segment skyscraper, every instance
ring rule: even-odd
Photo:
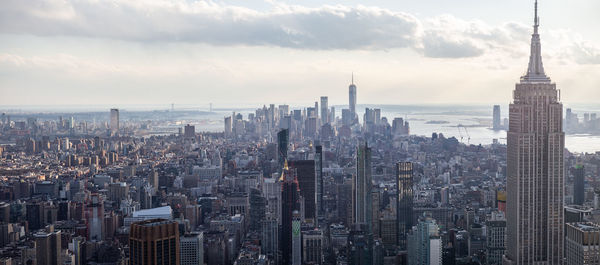
[[[493,129],[496,130],[500,130],[502,126],[501,119],[501,112],[500,105],[494,105],[493,108]]]
[[[292,236],[292,265],[301,265],[302,261],[302,257],[301,226],[301,216],[298,210],[293,211],[292,224],[292,232],[291,230]]]
[[[162,219],[152,219],[131,224],[130,229],[129,241],[130,253],[130,265],[148,265],[152,264],[161,265],[176,265],[180,264],[180,243],[178,222]]]
[[[293,160],[288,162],[290,170],[296,173],[300,191],[300,195],[304,198],[304,215],[305,219],[309,219],[316,222],[316,213],[317,211],[316,206],[317,198],[316,189],[317,185],[316,180],[315,160]]]
[[[293,237],[292,232],[293,224],[293,213],[300,210],[300,198],[298,181],[295,172],[289,169],[286,161],[283,168],[282,177],[282,193],[281,222],[282,226],[281,231],[281,239],[280,244],[282,260],[282,264],[292,264],[292,256],[293,252],[292,243]]]
[[[288,153],[289,137],[289,130],[285,129],[278,131],[277,136],[278,158],[278,164],[280,169],[283,168],[285,162],[287,158]]]
[[[574,179],[573,194],[574,204],[579,205],[583,205],[585,199],[584,198],[585,188],[584,183],[585,169],[583,165],[576,165],[573,172],[574,174]]]
[[[504,213],[499,211],[500,212],[493,212],[489,218],[486,222],[486,252],[487,264],[502,264],[502,258],[505,253],[506,221]]]
[[[413,227],[408,236],[408,265],[415,265],[428,264],[431,265],[442,265],[442,242],[439,233],[439,228],[434,219],[427,217],[419,221],[417,225]]]
[[[321,145],[317,145],[315,148],[315,155],[316,187],[316,193],[317,199],[316,197],[317,209],[317,216],[324,216],[323,199],[323,151]]]
[[[353,205],[353,223],[355,228],[366,229],[367,233],[371,229],[372,203],[371,199],[372,185],[371,150],[366,143],[360,145],[357,149],[357,156],[356,173],[353,178],[353,194],[352,199]]]
[[[204,264],[204,259],[203,232],[196,232],[196,233],[180,236],[180,265],[191,265]]]
[[[53,226],[49,226],[48,230],[44,232],[39,232],[34,234],[35,243],[36,259],[36,264],[41,265],[58,265],[62,264],[61,247],[61,231],[54,231]]]
[[[232,116],[229,116],[224,118],[224,131],[225,137],[230,137],[232,134]]]
[[[357,88],[353,81],[353,73],[352,75],[352,81],[350,85],[349,86],[349,107],[351,114],[354,120],[357,117],[356,112],[357,92]]]
[[[86,223],[88,228],[88,241],[102,241],[105,229],[104,224],[104,209],[103,202],[99,194],[91,194],[89,199],[88,204],[85,210]]]
[[[119,109],[111,109],[110,112],[110,130],[113,135],[118,133],[119,129]]]
[[[564,133],[562,127],[562,105],[559,101],[556,86],[544,72],[541,55],[540,37],[538,33],[539,22],[536,0],[535,7],[534,32],[532,36],[530,61],[527,72],[520,80],[513,92],[514,102],[510,105],[507,156],[507,252],[503,260],[503,264],[562,264],[563,256],[564,226],[563,222],[564,180]]]
[[[413,195],[413,164],[410,162],[400,162],[396,164],[396,182],[397,190],[396,199],[397,205],[397,226],[398,236],[397,243],[402,249],[406,250],[406,234],[412,229]]]
[[[320,98],[321,104],[321,122],[322,124],[326,124],[329,123],[329,119],[330,115],[329,114],[328,101],[328,97],[327,96],[323,96]]]

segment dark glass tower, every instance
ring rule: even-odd
[[[282,167],[283,169],[284,163],[287,159],[288,152],[289,138],[289,131],[288,129],[284,129],[280,131],[279,131],[277,135],[278,160],[280,170]]]
[[[372,218],[372,179],[371,156],[371,150],[366,143],[360,145],[357,150],[357,160],[356,169],[357,171],[353,178],[353,223],[356,229],[367,230],[370,234]]]
[[[412,229],[413,195],[413,164],[410,162],[400,162],[396,164],[396,185],[397,189],[396,198],[397,206],[398,244],[402,249],[406,250],[406,237],[408,232]]]
[[[292,254],[293,250],[292,247],[292,233],[293,211],[300,211],[300,200],[299,185],[297,177],[294,171],[289,169],[285,160],[282,175],[282,194],[281,201],[282,205],[281,210],[281,225],[282,223],[280,245],[282,260],[282,264],[292,264]]]
[[[316,220],[316,204],[317,200],[316,191],[315,160],[293,160],[295,161],[288,161],[290,170],[296,173],[299,186],[300,194],[304,199],[304,215],[305,219],[309,219]]]
[[[583,165],[576,165],[573,172],[574,174],[574,191],[573,196],[574,200],[574,204],[579,205],[583,205],[584,201],[584,183],[585,169]]]
[[[315,149],[315,158],[316,182],[317,188],[316,186],[317,199],[316,197],[317,205],[317,216],[321,216],[324,215],[323,200],[323,156],[322,147],[321,145],[317,145]]]

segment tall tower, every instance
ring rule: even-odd
[[[396,178],[397,192],[396,196],[397,208],[397,230],[398,240],[397,244],[404,250],[406,250],[406,235],[412,228],[413,196],[413,164],[410,162],[399,162],[396,166]]]
[[[500,105],[494,105],[493,108],[493,130],[500,130],[502,126],[501,121],[501,110]]]
[[[287,129],[281,129],[277,134],[277,138],[278,158],[278,165],[280,169],[284,167],[284,163],[287,159],[288,154],[289,138],[289,130]]]
[[[585,201],[585,187],[584,183],[585,173],[585,169],[583,165],[576,165],[574,169],[574,183],[573,192],[574,204],[578,205],[582,205]]]
[[[356,228],[370,232],[371,227],[372,205],[372,185],[371,150],[366,143],[360,145],[357,149],[357,163],[356,167],[357,172],[354,176],[353,181],[353,223]]]
[[[563,259],[564,219],[563,207],[564,195],[564,134],[562,126],[562,105],[559,101],[557,87],[544,72],[541,55],[540,38],[538,32],[539,22],[536,0],[535,7],[534,32],[532,36],[530,61],[527,72],[520,80],[513,92],[514,102],[510,105],[507,156],[507,253],[503,260],[503,264],[534,264],[539,265],[562,264]]]
[[[350,85],[349,86],[349,108],[353,119],[356,119],[356,112],[357,92],[357,88],[353,81],[353,73],[352,75],[352,81]]]
[[[294,212],[293,210],[292,229],[292,265],[301,265],[302,261],[301,234],[300,229],[301,231],[301,217],[299,211],[295,210]]]
[[[110,130],[112,135],[114,135],[118,133],[119,129],[119,109],[111,109],[110,112]]]
[[[324,124],[322,125],[329,123],[329,119],[330,115],[329,114],[328,101],[328,97],[327,96],[323,96],[320,98],[321,104],[321,124]]]
[[[294,211],[300,211],[300,201],[299,186],[296,174],[293,170],[290,170],[285,160],[283,171],[281,177],[282,182],[281,215],[281,221],[282,225],[281,230],[281,239],[280,244],[282,259],[282,264],[293,264],[293,229]]]

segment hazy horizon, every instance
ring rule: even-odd
[[[300,105],[317,100],[319,96],[329,96],[330,105],[348,104],[348,89],[353,71],[358,89],[358,103],[396,104],[509,103],[514,85],[526,69],[533,21],[533,1],[486,1],[461,0],[450,3],[440,0],[419,1],[371,1],[366,6],[359,1],[240,1],[234,0],[212,1],[158,0],[102,2],[87,0],[73,2],[46,0],[25,1],[7,0],[0,5],[0,105],[139,104],[183,104],[212,103],[216,105],[255,102]],[[562,102],[594,103],[600,101],[600,38],[595,27],[600,20],[593,10],[600,10],[600,2],[592,0],[561,1],[547,0],[540,3],[542,50],[546,72],[562,91]]]

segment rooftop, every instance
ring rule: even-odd
[[[140,210],[135,212],[133,212],[133,217],[155,216],[162,215],[170,215],[172,214],[172,210],[170,206],[163,206],[165,207],[160,207],[149,209]]]

